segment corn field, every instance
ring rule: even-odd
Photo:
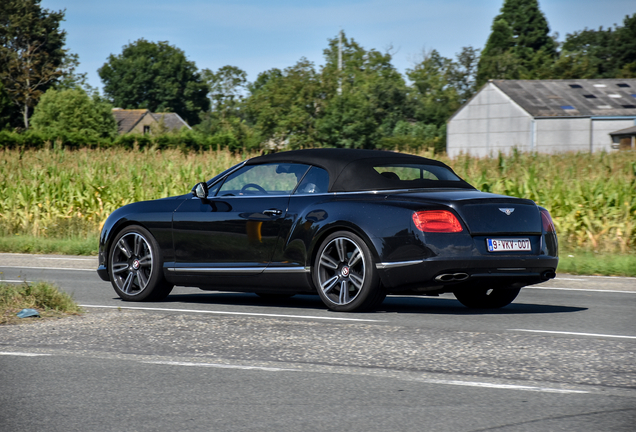
[[[13,149],[0,150],[0,236],[26,235],[56,238],[95,236],[108,215],[117,208],[128,203],[187,193],[196,182],[206,180],[249,155],[238,155],[225,151],[194,152],[186,154],[178,150],[81,149],[72,151],[61,148],[35,150]],[[481,159],[464,156],[451,160],[445,157],[436,157],[452,167],[461,176],[480,190],[531,199],[550,210],[562,244],[569,248],[582,248],[600,251],[628,253],[636,251],[636,152],[544,155],[515,153],[497,158]],[[422,152],[422,156],[433,157]]]

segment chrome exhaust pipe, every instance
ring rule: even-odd
[[[469,275],[465,273],[455,273],[454,276],[454,280],[458,281],[462,281],[468,279],[469,277]]]
[[[461,281],[465,280],[469,278],[469,275],[465,273],[456,273],[452,274],[444,274],[438,275],[435,279],[436,281],[443,282],[450,282]]]
[[[549,279],[553,279],[556,277],[556,273],[553,271],[550,270],[543,272],[541,276],[544,281],[551,280]]]

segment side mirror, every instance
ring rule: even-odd
[[[200,182],[195,185],[192,189],[192,194],[198,198],[203,200],[207,199],[208,195],[208,187],[206,182]]]

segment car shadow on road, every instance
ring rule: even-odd
[[[172,302],[197,304],[247,306],[253,306],[291,308],[325,310],[325,306],[317,295],[298,295],[287,298],[264,298],[252,293],[220,292],[203,292],[195,294],[172,294],[162,302],[163,304]]]
[[[390,296],[373,312],[354,313],[358,315],[373,315],[385,313],[456,315],[502,315],[525,314],[566,313],[585,311],[589,308],[582,307],[525,303],[513,303],[501,309],[470,309],[465,307],[454,298],[436,297]],[[272,308],[288,309],[284,312],[293,313],[293,309],[326,311],[325,306],[317,295],[298,295],[288,298],[263,298],[251,293],[215,292],[207,292],[194,294],[173,294],[161,303],[180,303],[263,307]]]
[[[570,306],[537,304],[527,303],[513,303],[505,307],[498,309],[470,309],[464,306],[458,301],[451,297],[446,298],[442,297],[388,297],[378,309],[378,312],[415,313],[446,315],[503,315],[526,314],[567,313],[584,311],[589,308]]]

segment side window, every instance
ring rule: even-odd
[[[374,167],[375,171],[379,173],[382,177],[393,180],[411,181],[416,180],[438,180],[459,181],[460,179],[450,171],[443,167],[431,165],[417,165],[398,164],[394,165],[384,165]]]
[[[217,181],[214,185],[209,188],[208,193],[208,197],[214,197],[217,193],[219,189],[223,183],[223,181]]]
[[[329,177],[327,171],[321,168],[315,167],[311,167],[310,171],[305,176],[295,192],[295,195],[313,194],[320,193],[324,193],[328,192],[329,182]]]
[[[225,181],[216,194],[218,196],[252,196],[285,195],[291,193],[307,170],[308,166],[300,164],[280,163],[275,164],[253,165],[245,166],[234,173],[227,177]]]

